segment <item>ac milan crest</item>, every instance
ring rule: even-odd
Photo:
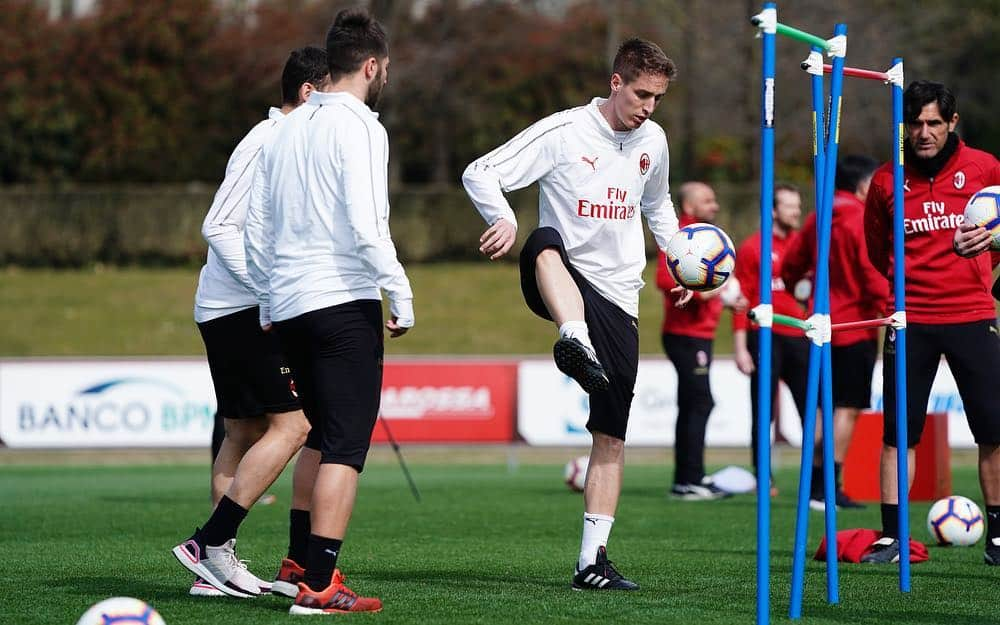
[[[651,160],[648,153],[643,153],[639,160],[639,169],[641,175],[644,175],[649,171]]]

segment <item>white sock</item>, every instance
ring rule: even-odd
[[[578,563],[578,570],[582,570],[595,563],[599,547],[607,545],[610,532],[614,521],[614,517],[598,514],[584,513],[583,533],[580,553]]]
[[[588,327],[585,321],[568,321],[561,325],[559,329],[560,338],[574,338],[580,341],[586,347],[592,350],[595,350],[590,340]]]

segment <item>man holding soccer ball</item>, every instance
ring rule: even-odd
[[[904,92],[905,148],[904,218],[907,332],[907,409],[909,478],[911,486],[915,468],[914,446],[919,442],[926,416],[928,398],[941,355],[947,359],[963,400],[968,422],[979,448],[979,474],[987,512],[986,564],[1000,566],[1000,400],[995,391],[995,376],[1000,367],[1000,345],[994,303],[990,293],[991,270],[1000,256],[982,254],[989,249],[990,234],[981,227],[962,224],[965,206],[970,197],[985,186],[1000,184],[1000,163],[993,155],[968,147],[954,132],[959,118],[954,94],[942,84],[917,80]],[[894,331],[887,331],[883,350],[884,430],[881,463],[881,507],[883,535],[861,561],[879,563],[899,561],[895,412]],[[865,229],[869,257],[876,268],[892,282],[892,228],[893,184],[891,163],[875,171],[866,202]]]
[[[638,585],[622,576],[607,559],[606,548],[620,493],[624,463],[624,441],[638,364],[638,298],[645,255],[640,213],[645,217],[662,250],[678,227],[668,187],[668,148],[662,127],[649,120],[676,71],[674,63],[654,43],[632,38],[621,45],[614,61],[608,99],[596,98],[588,104],[548,116],[468,166],[462,180],[470,198],[489,226],[480,239],[480,251],[492,259],[503,257],[513,246],[518,222],[503,193],[540,182],[539,227],[526,239],[520,258],[522,292],[531,311],[560,328],[553,352],[557,366],[590,394],[590,415],[587,427],[594,437],[584,491],[585,507],[582,544],[571,586],[579,590],[637,590]],[[679,302],[684,305],[691,297],[688,291]]]

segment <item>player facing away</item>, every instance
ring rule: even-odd
[[[313,429],[321,433],[321,459],[311,499],[311,533],[308,543],[304,577],[290,612],[303,615],[382,610],[381,600],[357,596],[335,572],[356,497],[359,474],[363,470],[379,408],[383,358],[382,289],[389,295],[390,318],[383,324],[393,338],[403,335],[414,323],[411,288],[390,236],[388,192],[388,136],[373,109],[388,78],[389,57],[386,36],[380,24],[364,11],[349,9],[339,12],[326,38],[331,87],[312,94],[308,101],[287,117],[278,132],[264,147],[254,181],[245,238],[249,274],[264,300],[261,307],[271,315],[260,320],[265,327],[271,320],[295,374],[298,392]]]
[[[746,306],[746,299],[738,292],[731,300],[721,289],[695,294],[686,307],[679,308],[674,304],[680,296],[673,292],[677,284],[667,267],[665,254],[660,252],[657,267],[657,285],[664,294],[664,318],[661,331],[662,344],[666,355],[676,369],[678,378],[677,393],[678,412],[675,429],[675,471],[670,495],[675,498],[691,501],[717,500],[729,496],[705,475],[704,458],[706,426],[714,404],[709,380],[714,336],[724,305],[742,313]],[[685,182],[678,188],[677,199],[681,214],[679,226],[684,227],[696,223],[714,223],[720,208],[713,189],[703,182]]]
[[[195,301],[195,319],[204,341],[219,409],[225,424],[225,435],[213,466],[213,493],[223,493],[208,520],[189,539],[172,549],[179,562],[197,576],[190,593],[197,596],[226,595],[245,598],[271,591],[271,585],[253,576],[235,554],[235,540],[239,526],[251,508],[304,443],[310,428],[295,393],[294,384],[276,336],[263,331],[258,322],[260,312],[247,271],[242,234],[247,218],[250,191],[261,147],[277,129],[281,119],[305,101],[312,92],[328,82],[326,51],[309,46],[292,52],[282,71],[282,108],[271,108],[267,119],[257,124],[236,147],[228,162],[225,178],[203,223],[202,232],[209,245],[207,261],[200,275]]]
[[[638,363],[638,302],[645,257],[640,214],[645,216],[661,250],[678,227],[668,188],[668,148],[663,128],[649,120],[677,69],[656,44],[634,38],[622,44],[615,58],[608,99],[594,98],[589,104],[553,114],[532,125],[505,144],[468,165],[462,181],[472,201],[489,226],[480,239],[480,251],[492,259],[503,257],[514,243],[518,223],[504,193],[539,182],[539,226],[526,240],[520,256],[521,288],[528,307],[539,316],[555,323],[560,333],[553,352],[558,369],[575,379],[590,396],[590,414],[587,426],[593,439],[584,492],[585,508],[581,549],[572,582],[573,589],[635,590],[639,586],[621,575],[607,558],[606,548],[620,493],[624,462],[624,442]],[[682,304],[691,298],[686,292]]]
[[[871,264],[867,256],[863,222],[864,204],[872,176],[879,163],[869,157],[858,155],[847,155],[837,164],[830,245],[829,273],[830,285],[830,315],[833,323],[869,320],[882,316],[889,291],[887,281]],[[863,508],[840,489],[840,473],[860,410],[870,408],[873,369],[877,355],[878,329],[833,334],[831,346],[834,414],[834,430],[835,506],[843,508]],[[780,272],[786,285],[792,285],[813,277],[816,264],[817,245],[816,214],[812,212],[806,219],[802,228],[786,251]],[[810,508],[823,511],[825,504],[823,472],[821,462],[814,465],[811,483]]]
[[[1000,255],[987,253],[990,235],[985,229],[961,224],[968,199],[983,187],[1000,184],[1000,163],[994,156],[966,145],[954,132],[959,119],[955,95],[941,83],[918,81],[911,83],[902,96],[906,129],[904,164],[904,247],[905,261],[907,425],[909,482],[911,487],[915,469],[914,446],[919,442],[926,418],[928,397],[943,354],[955,379],[971,431],[979,449],[979,475],[987,512],[986,564],[1000,566],[1000,397],[996,392],[996,373],[1000,368],[1000,337],[997,332],[996,313],[990,290],[991,272]],[[877,563],[897,562],[899,557],[894,332],[888,329],[883,345],[884,426],[880,476],[882,535],[862,561]],[[864,222],[868,253],[873,265],[892,282],[895,269],[892,257],[893,184],[891,163],[875,171],[866,201]]]

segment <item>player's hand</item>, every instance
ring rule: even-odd
[[[755,369],[752,357],[748,350],[739,350],[734,353],[734,359],[739,370],[746,375],[751,375]]]
[[[744,313],[749,307],[749,301],[744,295],[740,294],[737,297],[730,307],[735,313]]]
[[[271,323],[267,323],[266,325],[262,326],[262,331],[266,333],[271,331],[271,330],[273,326]]]
[[[675,302],[675,306],[679,308],[683,308],[693,299],[694,291],[688,289],[682,286],[676,286],[669,291],[672,293],[680,293],[679,299]]]
[[[991,241],[990,233],[984,228],[970,223],[962,223],[955,231],[953,242],[953,249],[956,254],[965,258],[971,258],[989,249]]]
[[[385,322],[385,326],[389,333],[391,338],[396,338],[401,336],[409,330],[409,327],[405,327],[398,324],[398,318],[394,316]]]
[[[485,255],[489,256],[490,260],[495,260],[505,255],[511,248],[515,240],[517,230],[516,225],[505,219],[499,219],[483,233],[479,240],[481,244],[479,250]]]

